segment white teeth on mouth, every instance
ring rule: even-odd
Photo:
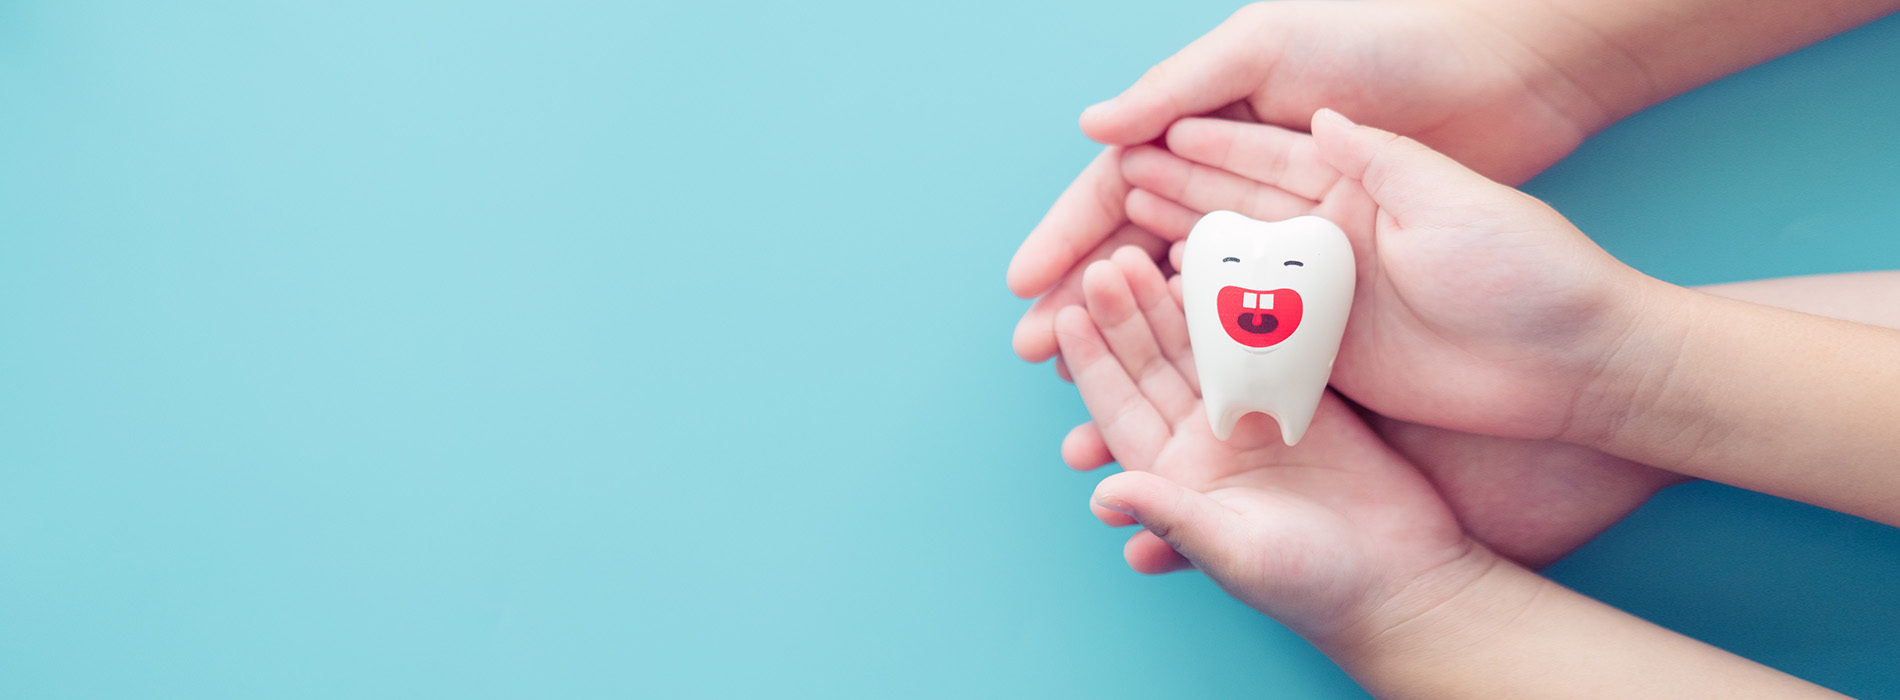
[[[1252,309],[1257,308],[1263,310],[1272,310],[1273,306],[1273,298],[1271,293],[1257,293],[1245,292],[1243,296],[1242,304],[1244,308]]]

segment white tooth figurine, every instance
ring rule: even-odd
[[[1187,238],[1181,269],[1187,324],[1208,417],[1216,437],[1226,441],[1240,418],[1248,412],[1266,413],[1279,424],[1285,444],[1296,445],[1309,425],[1326,386],[1342,338],[1355,287],[1354,253],[1343,231],[1328,219],[1307,215],[1280,222],[1262,222],[1231,211],[1215,211],[1201,218]]]

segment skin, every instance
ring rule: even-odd
[[[1048,359],[1060,343],[1093,414],[1115,420],[1081,426],[1064,443],[1065,460],[1087,467],[1133,452],[1150,460],[1102,482],[1092,506],[1106,522],[1147,527],[1129,542],[1129,563],[1142,571],[1196,564],[1233,594],[1302,631],[1378,697],[1839,697],[1619,613],[1528,573],[1477,544],[1471,532],[1530,533],[1511,544],[1525,561],[1548,555],[1673,478],[1638,461],[1800,498],[1890,522],[1900,514],[1900,486],[1886,468],[1900,447],[1877,418],[1894,414],[1896,334],[1670,288],[1603,261],[1561,217],[1465,178],[1415,143],[1338,122],[1322,127],[1266,161],[1200,162],[1270,186],[1228,188],[1247,208],[1333,211],[1354,220],[1355,244],[1380,256],[1360,276],[1381,297],[1370,321],[1354,320],[1360,348],[1418,352],[1393,364],[1419,378],[1414,386],[1357,363],[1342,390],[1373,411],[1344,412],[1329,398],[1303,447],[1314,453],[1197,445],[1193,400],[1147,394],[1164,365],[1192,385],[1192,369],[1124,353],[1135,322],[1109,300],[1109,272],[1080,272],[1127,244],[1140,249],[1109,264],[1139,299],[1136,263],[1159,258],[1191,221],[1198,192],[1233,180],[1197,181],[1166,197],[1138,184],[1141,167],[1172,167],[1140,149],[1184,117],[1207,115],[1302,129],[1313,109],[1328,105],[1435,146],[1500,182],[1517,183],[1565,154],[1592,131],[1681,91],[1894,10],[1900,3],[1833,0],[1794,4],[1747,0],[1459,0],[1436,3],[1274,3],[1251,6],[1115,99],[1084,114],[1084,132],[1110,146],[1058,201],[1011,262],[1011,290],[1038,298],[1017,329],[1015,349],[1028,360]],[[1848,290],[1880,287],[1878,279],[1775,281],[1718,291],[1845,316],[1868,311]],[[1443,294],[1476,290],[1498,295],[1450,298],[1542,309],[1487,326],[1466,309],[1444,307]],[[1379,477],[1378,508],[1409,512],[1422,529],[1397,532],[1370,511],[1354,480]],[[1530,404],[1494,404],[1502,385],[1530,375]],[[1479,267],[1465,279],[1435,280],[1420,270],[1451,264]],[[1457,201],[1494,215],[1469,218],[1431,206],[1433,198]],[[1355,419],[1370,420],[1398,450],[1378,451]],[[1478,361],[1422,375],[1419,358]],[[1548,517],[1541,503],[1611,503]],[[1168,304],[1152,305],[1150,336],[1164,338]],[[1406,454],[1446,465],[1402,477]],[[1779,466],[1806,457],[1814,473],[1790,474]],[[1321,432],[1351,437],[1348,446],[1312,441]],[[1445,529],[1444,513],[1465,526],[1462,542]],[[1476,469],[1487,461],[1519,465],[1515,473]],[[1446,495],[1434,508],[1420,480]]]
[[[1802,501],[1891,525],[1900,525],[1900,471],[1892,468],[1900,453],[1900,434],[1892,429],[1891,419],[1900,413],[1900,331],[1794,312],[1681,289],[1652,302],[1655,310],[1604,356],[1609,360],[1599,379],[1583,389],[1575,422],[1563,439],[1685,474]]]
[[[1747,0],[1675,0],[1665,5],[1635,0],[1462,0],[1455,2],[1276,2],[1251,5],[1147,74],[1118,98],[1089,109],[1081,119],[1085,134],[1110,146],[1074,181],[1029,236],[1009,268],[1009,287],[1021,296],[1040,296],[1016,328],[1014,347],[1026,360],[1041,361],[1055,355],[1055,314],[1081,300],[1081,269],[1129,244],[1158,259],[1190,226],[1193,210],[1130,183],[1130,162],[1149,157],[1136,147],[1167,133],[1166,146],[1180,153],[1175,121],[1203,114],[1303,129],[1315,108],[1335,106],[1363,121],[1418,138],[1500,182],[1518,183],[1570,152],[1584,138],[1620,118],[1691,88],[1895,10],[1896,1],[1826,0],[1795,4]],[[1541,441],[1468,436],[1373,415],[1375,430],[1426,469],[1469,528],[1506,555],[1534,566],[1555,560],[1681,477],[1586,448]],[[1093,468],[1111,459],[1094,427],[1085,423],[1064,440],[1064,459],[1077,468]],[[1827,296],[1850,298],[1869,281],[1821,282]],[[1232,204],[1216,207],[1258,212],[1299,205],[1267,199],[1251,210]],[[1795,304],[1819,313],[1829,309]]]
[[[1472,536],[1513,561],[1535,568],[1556,561],[1632,511],[1660,489],[1689,478],[1582,446],[1546,441],[1479,436],[1368,414],[1363,416],[1382,438],[1430,477]],[[1145,147],[1127,152],[1124,173],[1145,205],[1135,210],[1144,224],[1182,236],[1206,210],[1229,209],[1267,220],[1309,213],[1316,202],[1292,199],[1288,194],[1245,175],[1278,181],[1315,169],[1321,172],[1307,187],[1322,185],[1335,177],[1308,137],[1235,121],[1190,119],[1177,122],[1166,136],[1167,149]],[[1754,281],[1702,287],[1706,293],[1888,328],[1900,326],[1900,272],[1869,272]],[[1077,469],[1093,469],[1113,460],[1092,425],[1083,424],[1064,442],[1063,459]],[[1185,558],[1146,552],[1133,560],[1141,571],[1156,573],[1189,567]],[[1178,203],[1173,197],[1193,202],[1197,208]]]
[[[1479,435],[1562,441],[1682,474],[1780,495],[1891,524],[1900,523],[1900,473],[1891,468],[1900,440],[1885,419],[1900,414],[1900,332],[1754,304],[1661,283],[1621,264],[1540,201],[1494,183],[1412,141],[1320,111],[1309,136],[1258,125],[1250,129],[1286,142],[1288,152],[1310,139],[1322,157],[1308,162],[1290,159],[1278,182],[1314,202],[1313,212],[1338,222],[1354,243],[1360,267],[1354,307],[1332,378],[1335,389],[1387,418]]]
[[[1405,133],[1417,133],[1464,160],[1482,159],[1485,171],[1513,182],[1526,178],[1571,152],[1595,125],[1551,103],[1555,95],[1575,92],[1561,76],[1538,73],[1529,62],[1499,60],[1499,52],[1519,41],[1503,30],[1450,6],[1327,2],[1277,2],[1252,5],[1150,72],[1120,97],[1090,109],[1081,120],[1084,133],[1112,146],[1088,166],[1031,233],[1011,263],[1007,283],[1017,295],[1041,297],[1019,324],[1014,342],[1018,354],[1030,361],[1048,360],[1056,350],[1051,324],[1057,310],[1080,300],[1079,277],[1069,274],[1125,245],[1136,245],[1158,256],[1169,241],[1131,221],[1123,208],[1130,189],[1117,168],[1120,148],[1153,140],[1178,118],[1205,113],[1300,127],[1319,107],[1334,106]],[[1507,150],[1496,146],[1503,140],[1515,145]]]
[[[1269,419],[1254,414],[1241,422],[1228,442],[1213,438],[1202,406],[1178,298],[1146,255],[1130,249],[1089,267],[1081,283],[1086,306],[1059,313],[1057,335],[1103,444],[1127,469],[1100,482],[1090,505],[1105,523],[1145,528],[1129,542],[1129,562],[1139,568],[1157,551],[1178,552],[1233,595],[1307,637],[1377,696],[1387,698],[1704,696],[1715,697],[1840,697],[1827,691],[1605,607],[1514,565],[1471,538],[1425,474],[1379,440],[1349,406],[1329,394],[1299,447],[1284,447]],[[1701,292],[1638,288],[1630,270],[1573,249],[1588,239],[1537,204],[1413,143],[1323,112],[1315,120],[1312,138],[1322,160],[1339,175],[1316,200],[1353,238],[1362,262],[1353,318],[1335,373],[1363,378],[1338,386],[1362,404],[1391,414],[1427,408],[1473,427],[1504,425],[1527,408],[1498,392],[1498,381],[1533,367],[1570,383],[1528,389],[1576,399],[1651,387],[1657,368],[1673,366],[1686,344],[1731,340],[1701,327],[1699,317],[1728,321],[1727,310],[1702,308]],[[1723,413],[1731,392],[1778,389],[1772,382],[1727,377],[1711,386],[1667,381],[1641,415],[1670,429],[1695,430],[1706,423],[1669,423],[1684,406],[1750,427],[1751,413]],[[1845,442],[1889,460],[1900,455],[1900,442],[1850,424],[1815,438],[1815,442]],[[1377,349],[1384,364],[1412,372],[1411,384],[1440,385],[1424,398],[1380,367],[1353,366],[1351,345]],[[1563,430],[1598,419],[1586,400],[1553,401]],[[1729,300],[1717,300],[1821,331],[1838,322]],[[1848,384],[1883,366],[1900,367],[1900,333],[1888,332],[1891,355],[1871,354]],[[1448,256],[1461,262],[1462,281],[1422,280],[1417,269],[1440,267]],[[1442,379],[1418,371],[1423,364],[1455,365],[1447,346],[1472,356],[1471,366],[1450,366]],[[1697,363],[1741,363],[1758,354],[1729,348],[1734,360],[1694,352]],[[1442,284],[1474,285],[1499,292],[1483,299],[1457,295]],[[1522,321],[1533,316],[1558,317],[1581,333]],[[1793,335],[1789,343],[1835,343],[1849,338]],[[1900,373],[1863,394],[1900,387]],[[1477,314],[1519,321],[1500,324],[1471,321]],[[1618,434],[1611,430],[1601,447],[1613,452]],[[1581,355],[1616,360],[1578,363]]]
[[[1120,96],[1084,111],[1082,131],[1110,147],[1084,170],[1027,238],[1008,268],[1008,286],[1021,297],[1042,296],[1020,322],[1013,345],[1029,361],[1047,360],[1056,350],[1050,324],[1056,311],[1079,300],[1077,271],[1129,243],[1159,255],[1165,235],[1132,222],[1124,207],[1130,189],[1113,164],[1120,149],[1153,141],[1183,117],[1214,116],[1300,129],[1320,107],[1341,110],[1368,124],[1410,136],[1505,184],[1518,184],[1565,156],[1590,135],[1624,117],[1695,87],[1900,9],[1900,0],[1812,0],[1798,4],[1759,0],[1675,0],[1663,6],[1644,0],[1444,0],[1436,2],[1274,2],[1249,4],[1220,26],[1151,70]]]
[[[1525,566],[1540,567],[1555,561],[1643,503],[1659,488],[1685,480],[1680,475],[1640,465],[1579,446],[1555,446],[1545,442],[1481,437],[1392,420],[1363,411],[1356,416],[1433,484],[1464,529],[1496,552]],[[1198,399],[1198,384],[1184,324],[1174,322],[1181,305],[1179,276],[1163,283],[1160,272],[1138,249],[1119,250],[1110,260],[1139,295],[1124,294],[1109,283],[1106,270],[1087,288],[1090,308],[1106,326],[1133,322],[1143,308],[1169,341],[1165,355]],[[1080,470],[1095,469],[1117,460],[1095,422],[1080,424],[1063,442],[1062,456],[1069,465]],[[1139,533],[1124,550],[1128,564],[1141,573],[1158,574],[1193,568],[1193,564],[1157,538]],[[1130,454],[1136,464],[1153,464],[1144,447]],[[1575,498],[1576,493],[1593,493],[1595,498]]]
[[[1375,373],[1382,365],[1353,358],[1375,358],[1388,347],[1435,348],[1439,356],[1457,358],[1467,349],[1434,342],[1431,334],[1389,332],[1416,327],[1416,319],[1404,316],[1392,323],[1366,325],[1364,315],[1401,312],[1408,308],[1402,296],[1394,296],[1389,271],[1369,267],[1371,232],[1376,223],[1366,191],[1322,160],[1311,137],[1281,129],[1210,120],[1189,120],[1177,125],[1167,138],[1191,153],[1210,153],[1209,160],[1245,170],[1249,177],[1273,181],[1274,186],[1196,165],[1207,172],[1196,176],[1180,170],[1192,164],[1154,148],[1148,151],[1176,162],[1138,162],[1143,150],[1130,150],[1125,169],[1131,180],[1199,204],[1214,203],[1268,220],[1316,212],[1349,227],[1361,265],[1359,299],[1334,380],[1341,388],[1404,378],[1418,397],[1466,381],[1484,371],[1485,361],[1460,363],[1433,358]],[[1657,489],[1682,478],[1577,447],[1556,447],[1534,441],[1468,437],[1376,416],[1373,423],[1400,448],[1416,457],[1456,509],[1458,518],[1506,556],[1536,567],[1555,560],[1640,504]],[[1553,403],[1549,396],[1526,391],[1542,380],[1543,367],[1533,367],[1502,382],[1498,396],[1478,399],[1514,401],[1526,415]],[[1064,458],[1079,468],[1098,466],[1110,458],[1093,426],[1082,426],[1065,441]],[[1148,224],[1161,229],[1177,225],[1183,234],[1199,214],[1160,196],[1150,196],[1148,206],[1130,211],[1161,213]],[[1139,570],[1155,572],[1186,566],[1185,560],[1139,549],[1130,562]],[[1443,280],[1490,284],[1467,276],[1442,277],[1430,273],[1442,262],[1422,259],[1398,272],[1414,271],[1409,280]],[[1410,293],[1461,298],[1488,296],[1489,291],[1427,289]],[[1539,204],[1540,213],[1518,225],[1530,230],[1562,219]],[[1548,255],[1589,254],[1594,245],[1558,242]],[[1403,375],[1427,364],[1440,385],[1420,384]],[[1472,307],[1465,318],[1489,326],[1496,310]],[[1514,436],[1546,439],[1556,432],[1562,416],[1546,416],[1545,434]],[[1577,358],[1571,374],[1588,371],[1586,358]],[[1452,174],[1485,182],[1451,163]],[[1227,159],[1237,153],[1267,154],[1261,158]],[[1177,192],[1167,189],[1169,183],[1194,185]],[[1457,198],[1446,201],[1448,212],[1461,208]],[[1180,212],[1170,223],[1166,206]],[[1529,199],[1505,190],[1510,200]],[[1377,329],[1382,335],[1359,332],[1359,328]],[[1610,259],[1596,251],[1600,263]]]
[[[1690,479],[1680,474],[1648,466],[1581,445],[1471,435],[1369,414],[1366,420],[1399,453],[1414,463],[1434,482],[1470,533],[1477,539],[1516,562],[1536,569],[1553,563],[1627,515],[1662,488]],[[1853,322],[1900,329],[1900,272],[1865,272],[1750,281],[1697,288],[1708,294]]]
[[[1256,414],[1242,421],[1229,441],[1214,439],[1198,395],[1182,317],[1152,263],[1138,255],[1125,255],[1093,266],[1084,285],[1090,309],[1068,308],[1059,319],[1059,338],[1073,360],[1078,386],[1110,449],[1119,455],[1126,471],[1105,481],[1094,500],[1098,515],[1111,524],[1125,525],[1160,508],[1191,509],[1199,515],[1172,520],[1149,518],[1126,552],[1139,568],[1144,558],[1176,551],[1199,563],[1235,597],[1309,634],[1325,637],[1378,612],[1381,603],[1407,594],[1406,585],[1429,572],[1457,565],[1476,551],[1426,479],[1378,440],[1344,402],[1329,396],[1320,406],[1308,438],[1296,448],[1285,447],[1271,422]],[[1195,533],[1171,530],[1172,521]]]
[[[1431,478],[1471,533],[1496,551],[1526,566],[1540,567],[1556,560],[1638,507],[1657,490],[1687,478],[1581,446],[1544,441],[1477,436],[1368,414],[1366,418],[1380,435]],[[1182,238],[1205,211],[1225,209],[1268,220],[1308,213],[1317,205],[1246,176],[1278,181],[1308,177],[1301,186],[1313,190],[1337,176],[1319,157],[1311,138],[1265,127],[1222,120],[1191,119],[1177,122],[1165,137],[1166,149],[1151,146],[1130,150],[1124,159],[1124,176],[1135,186],[1130,199],[1144,204],[1131,210],[1143,224]],[[1900,273],[1874,272],[1755,281],[1703,287],[1704,292],[1867,324],[1900,327]],[[1074,468],[1097,468],[1111,459],[1105,451],[1072,449],[1082,444],[1099,444],[1099,439],[1084,440],[1091,426],[1077,429],[1063,455]]]

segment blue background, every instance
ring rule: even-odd
[[[1322,655],[1193,574],[1144,579],[1120,563],[1122,532],[1100,527],[1083,507],[1097,475],[1071,473],[1056,459],[1059,437],[1085,415],[1071,388],[1009,353],[1009,331],[1023,307],[1001,283],[1013,247],[1095,150],[1073,127],[1076,114],[1227,16],[1231,3],[687,4],[444,2],[13,2],[0,5],[0,698],[981,696],[1112,697],[1190,696],[1363,697]],[[1900,266],[1900,20],[1888,19],[1687,95],[1616,125],[1530,186],[1637,268],[1680,284]],[[1671,490],[1551,571],[1559,580],[1671,627],[1856,695],[1900,697],[1900,536],[1882,526],[1716,485]]]

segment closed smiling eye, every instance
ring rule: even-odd
[[[1235,257],[1227,257],[1222,260],[1222,262],[1233,262],[1237,263],[1241,261]]]
[[[1282,265],[1287,266],[1299,266],[1303,267],[1303,262],[1296,260],[1288,260]]]

